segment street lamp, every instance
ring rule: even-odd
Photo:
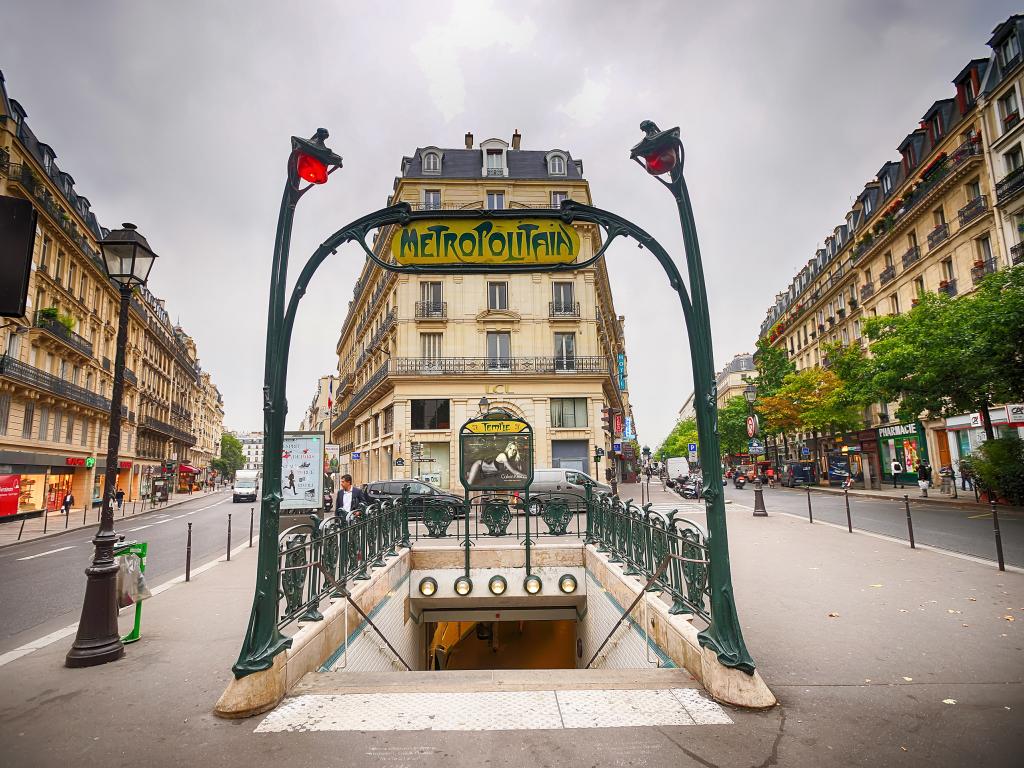
[[[486,396],[482,396],[478,402],[478,406],[480,414],[483,415],[487,413],[489,408],[489,401]]]
[[[145,284],[157,256],[133,223],[124,223],[121,230],[114,230],[100,242],[105,270],[112,281],[119,287],[120,304],[110,411],[104,492],[102,501],[100,525],[93,539],[94,553],[92,564],[85,570],[87,582],[81,617],[73,646],[66,655],[65,665],[69,667],[92,666],[120,659],[124,652],[117,625],[116,564],[113,553],[117,537],[114,531],[114,503],[117,481],[129,303],[133,289]]]
[[[751,408],[756,400],[757,392],[756,386],[752,383],[750,383],[744,388],[743,393],[744,397]]]
[[[706,288],[692,207],[683,173],[684,154],[678,127],[663,132],[653,121],[643,121],[640,126],[645,137],[631,149],[630,156],[671,193],[676,203],[683,238],[689,293],[675,264],[666,256],[658,256],[679,296],[686,321],[692,363],[698,432],[700,437],[700,461],[708,476],[704,491],[709,539],[708,568],[711,609],[711,624],[697,636],[701,646],[710,648],[724,665],[753,673],[754,662],[745,646],[733,596],[724,498],[721,483],[720,442],[717,429],[717,402],[712,390],[715,380],[712,336]]]

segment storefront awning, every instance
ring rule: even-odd
[[[200,470],[190,465],[185,464],[181,464],[179,467],[179,473],[199,474]]]

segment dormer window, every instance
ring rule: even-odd
[[[1011,86],[1010,90],[998,99],[998,109],[1002,125],[1002,129],[1004,133],[1016,125],[1020,120],[1020,113],[1016,90]]]
[[[500,176],[504,175],[503,171],[502,152],[500,149],[489,149],[486,153],[486,171],[488,176]]]
[[[1004,70],[1015,64],[1020,52],[1016,34],[1011,34],[998,46],[998,51],[1000,63]]]
[[[52,166],[53,158],[49,152],[44,151],[43,156],[43,163],[44,169],[48,172],[50,171]]]
[[[943,127],[940,113],[936,113],[932,118],[930,122],[930,128],[932,139],[937,142],[943,136]]]
[[[425,174],[440,174],[441,170],[441,157],[439,153],[431,151],[432,152],[425,152],[422,157],[422,169]]]
[[[882,188],[884,194],[888,195],[892,188],[892,184],[890,176],[887,174],[882,176],[881,180],[881,184]]]
[[[869,216],[872,212],[872,202],[870,197],[866,197],[863,202],[864,212],[865,216]]]
[[[546,157],[546,162],[548,174],[552,176],[565,176],[567,173],[567,159],[566,155],[558,151],[552,151]]]

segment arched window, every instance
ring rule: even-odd
[[[423,171],[426,173],[440,173],[440,158],[438,154],[433,152],[424,154],[423,159]]]
[[[560,155],[552,155],[549,162],[549,174],[554,175],[565,175],[566,171],[565,164],[565,159]]]

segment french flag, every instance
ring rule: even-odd
[[[333,375],[330,379],[329,391],[328,404],[328,411],[330,411],[332,407],[333,403]]]

